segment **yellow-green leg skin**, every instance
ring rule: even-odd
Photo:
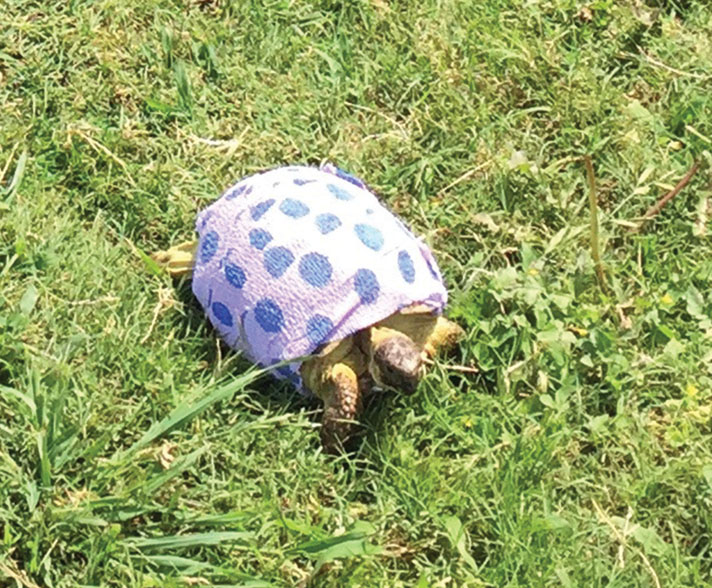
[[[155,253],[151,256],[153,260],[163,267],[174,277],[185,276],[190,276],[192,273],[198,244],[198,240],[190,240],[182,243],[167,250]]]
[[[301,372],[305,385],[324,402],[324,412],[322,421],[321,438],[324,449],[327,453],[340,453],[354,434],[362,408],[363,395],[366,391],[363,377],[367,367],[365,356],[354,343],[353,338],[350,337],[342,341],[328,345],[320,354],[302,364]]]
[[[348,442],[354,434],[362,408],[362,399],[357,376],[351,368],[344,364],[338,364],[332,367],[330,378],[331,392],[326,396],[321,431],[321,440],[325,451],[332,454],[344,451]]]
[[[413,306],[405,309],[380,322],[377,326],[389,328],[406,335],[431,358],[439,351],[449,349],[455,346],[464,335],[464,330],[457,324],[441,316],[433,314],[429,308],[424,306]]]
[[[433,357],[438,351],[451,349],[455,347],[465,334],[464,330],[457,324],[439,315],[433,328],[427,337],[423,347],[424,350],[429,357]]]

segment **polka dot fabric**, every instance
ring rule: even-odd
[[[319,168],[295,166],[280,168],[244,178],[198,215],[196,225],[200,238],[193,275],[193,291],[224,341],[261,365],[297,360],[274,371],[277,377],[288,379],[300,388],[299,360],[326,342],[340,340],[412,304],[422,303],[439,313],[447,302],[447,293],[431,251],[387,210],[360,180],[329,164]]]

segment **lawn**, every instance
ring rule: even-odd
[[[712,226],[712,13],[706,0],[352,0],[52,1],[4,0],[0,12],[0,584],[14,587],[311,586],[337,587],[584,586],[712,586]],[[320,406],[258,371],[219,343],[186,284],[175,284],[147,261],[146,254],[192,236],[195,214],[244,174],[286,163],[316,164],[327,159],[364,179],[434,249],[451,293],[448,313],[467,330],[456,354],[439,359],[414,396],[389,395],[368,407],[363,440],[353,454],[330,457],[319,448]],[[593,256],[586,154],[594,165],[599,224],[600,276]],[[696,161],[700,169],[668,205],[642,225],[642,215],[689,172]]]

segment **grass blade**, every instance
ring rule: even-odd
[[[25,149],[20,156],[14,172],[13,177],[7,189],[7,200],[12,199],[20,185],[25,173],[28,156],[27,150]]]
[[[146,561],[150,562],[162,567],[169,567],[175,569],[196,571],[195,570],[213,569],[213,565],[193,559],[170,555],[146,555],[144,557]]]
[[[164,27],[161,31],[161,44],[163,49],[164,55],[165,64],[168,68],[172,67],[173,63],[173,51],[174,45],[172,32],[168,29]]]
[[[448,516],[443,521],[448,537],[452,546],[456,549],[460,556],[467,565],[475,571],[479,571],[475,561],[469,552],[468,545],[468,536],[465,528],[460,519],[455,516]]]
[[[598,212],[597,196],[594,172],[591,157],[587,155],[584,158],[589,186],[590,222],[590,239],[592,255],[598,280],[601,288],[605,290],[607,285],[599,248],[599,235]]]
[[[192,108],[193,102],[190,84],[184,67],[181,61],[176,61],[174,68],[174,74],[180,102],[182,108],[189,112],[192,112]]]
[[[230,525],[235,525],[239,523],[242,523],[254,516],[252,513],[241,511],[235,511],[220,514],[200,516],[201,517],[187,518],[182,522],[195,526]]]
[[[317,560],[319,566],[335,559],[346,559],[377,554],[382,552],[382,547],[368,541],[368,537],[374,534],[375,530],[368,522],[360,521],[355,524],[351,531],[340,535],[310,540],[300,544],[288,551],[302,553]]]
[[[145,447],[158,438],[177,428],[184,426],[208,408],[217,402],[231,398],[237,392],[243,390],[262,375],[266,371],[254,368],[247,371],[233,380],[221,386],[208,395],[191,404],[182,404],[175,408],[170,414],[154,425],[133,445],[124,453],[123,457],[133,453]]]
[[[169,481],[189,468],[208,450],[205,446],[194,451],[189,454],[178,459],[172,464],[170,468],[161,473],[157,476],[147,481],[141,480],[133,489],[141,488],[146,494],[150,494],[156,491]]]
[[[36,287],[32,284],[30,284],[25,291],[22,296],[19,303],[19,309],[25,316],[29,316],[32,312],[35,307],[39,295]]]
[[[28,407],[30,411],[28,414],[30,417],[35,414],[37,409],[33,398],[23,393],[16,389],[5,386],[0,385],[0,393],[6,396],[12,396],[18,399]]]
[[[163,549],[178,549],[213,545],[217,545],[222,543],[238,541],[245,542],[253,538],[255,533],[244,531],[215,531],[217,532],[164,536],[160,537],[132,538],[122,541],[123,545],[140,550]]]
[[[263,580],[253,578],[247,574],[237,572],[230,568],[223,568],[206,562],[184,557],[172,555],[149,555],[141,554],[141,560],[158,567],[171,569],[175,571],[180,571],[183,575],[194,574],[197,572],[217,574],[235,579],[242,580],[240,584],[209,584],[218,588],[270,588],[275,585]]]

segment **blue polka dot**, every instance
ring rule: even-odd
[[[375,251],[378,251],[382,248],[384,241],[382,233],[376,228],[371,225],[365,224],[357,224],[355,227],[356,234],[363,244]]]
[[[298,200],[287,198],[281,203],[279,208],[284,214],[293,218],[301,218],[309,213],[309,208],[302,202]]]
[[[366,208],[366,213],[370,215],[374,213],[373,209],[368,208],[367,210]]]
[[[360,298],[361,303],[366,304],[373,304],[377,299],[380,291],[380,287],[378,281],[374,272],[367,269],[359,269],[356,273],[354,281],[354,287]]]
[[[268,273],[275,278],[281,277],[288,268],[294,262],[294,255],[286,247],[275,247],[265,251],[264,258],[264,266]]]
[[[333,184],[327,184],[327,189],[338,199],[344,201],[348,201],[354,198],[352,194],[348,191],[340,187]]]
[[[219,239],[218,233],[215,231],[210,231],[201,239],[200,248],[200,259],[202,263],[206,263],[210,261],[218,249]]]
[[[318,215],[315,220],[319,230],[322,234],[326,234],[332,231],[341,226],[341,222],[337,216],[333,214],[329,213],[324,213]]]
[[[224,266],[224,271],[227,281],[234,287],[239,289],[243,287],[246,281],[246,275],[243,269],[237,264],[226,262]]]
[[[252,219],[257,220],[263,216],[275,202],[275,199],[270,199],[261,202],[254,206],[250,210]]]
[[[254,312],[256,321],[265,332],[272,333],[279,333],[285,325],[283,313],[278,304],[269,298],[265,298],[257,302]]]
[[[250,230],[249,237],[251,245],[259,250],[264,249],[267,244],[273,239],[270,233],[263,229],[257,228]]]
[[[398,255],[398,266],[401,274],[404,280],[408,283],[413,283],[415,280],[415,270],[413,262],[411,257],[406,250],[401,250]]]
[[[306,184],[315,182],[315,180],[311,179],[309,179],[309,180],[296,178],[292,180],[294,184],[300,186],[306,185]]]
[[[239,186],[225,196],[225,199],[231,200],[243,194],[245,195],[249,194],[252,190],[252,186],[248,186],[247,183]]]
[[[222,324],[228,327],[233,327],[233,318],[228,308],[223,304],[219,302],[213,302],[211,307],[214,315]]]
[[[327,285],[332,275],[332,267],[327,257],[318,253],[312,252],[302,257],[299,264],[299,273],[303,280],[315,287],[321,288]]]
[[[318,345],[324,342],[332,332],[334,328],[332,321],[327,317],[322,315],[316,314],[307,321],[306,328],[306,333],[309,340],[313,345]]]

